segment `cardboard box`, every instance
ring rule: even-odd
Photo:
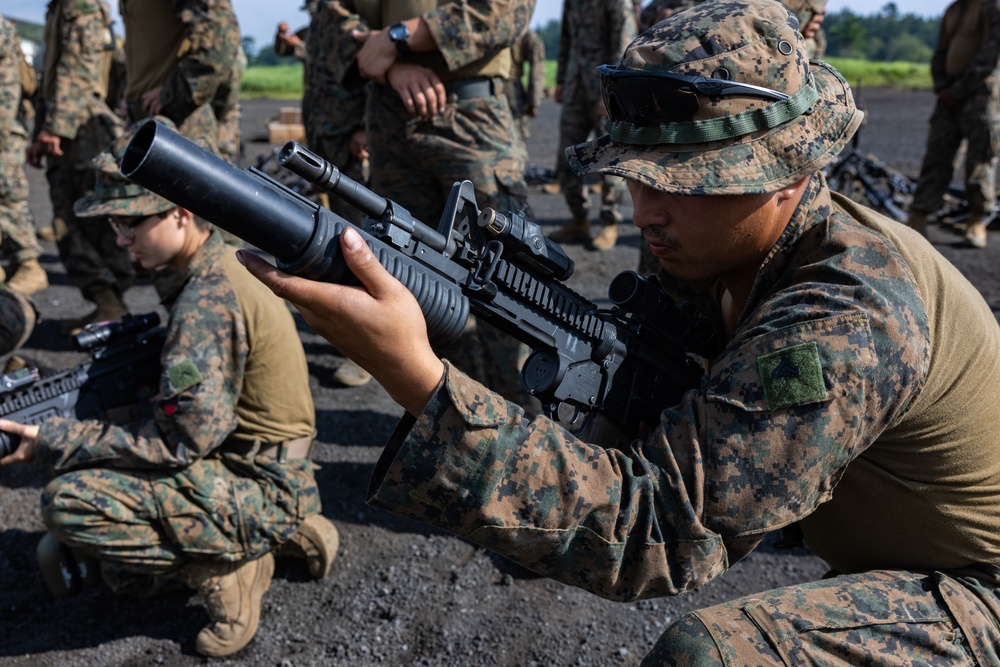
[[[305,132],[304,127],[301,123],[289,124],[277,122],[272,122],[268,124],[269,138],[269,143],[276,145],[282,145],[290,141],[295,141],[301,143],[305,141]]]
[[[289,125],[298,124],[303,124],[301,107],[281,107],[279,110],[278,123]]]

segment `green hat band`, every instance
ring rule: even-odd
[[[113,182],[108,179],[101,178],[96,182],[94,190],[94,196],[101,201],[105,201],[132,198],[141,196],[150,193],[147,189],[140,185],[122,180],[118,182]]]

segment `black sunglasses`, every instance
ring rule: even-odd
[[[691,121],[701,106],[699,95],[714,98],[726,96],[751,96],[777,101],[790,99],[787,94],[759,86],[722,79],[660,71],[641,71],[620,69],[610,65],[602,65],[597,68],[601,76],[601,86],[604,102],[611,120],[642,126]]]

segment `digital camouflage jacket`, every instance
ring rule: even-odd
[[[369,496],[374,505],[448,530],[509,557],[539,573],[609,598],[628,599],[677,594],[705,584],[748,554],[768,532],[801,519],[809,545],[835,569],[846,573],[880,569],[957,569],[984,563],[986,572],[999,572],[1000,434],[991,424],[1000,402],[995,380],[1000,370],[1000,327],[978,292],[917,233],[831,194],[819,173],[812,178],[794,216],[764,262],[732,338],[722,342],[699,386],[691,388],[678,405],[666,405],[648,437],[616,450],[582,442],[545,416],[528,420],[521,409],[447,366],[442,384],[420,416],[403,418],[375,469]],[[696,304],[711,321],[720,322],[715,286],[672,284],[670,290]]]

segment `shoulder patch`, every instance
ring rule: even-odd
[[[185,359],[169,367],[166,372],[166,377],[169,383],[171,395],[179,394],[196,385],[201,382],[203,378],[194,362],[189,359]]]
[[[758,357],[757,362],[764,390],[768,408],[773,409],[823,400],[828,396],[822,372],[822,366],[816,342],[810,342],[788,347],[769,354]]]

